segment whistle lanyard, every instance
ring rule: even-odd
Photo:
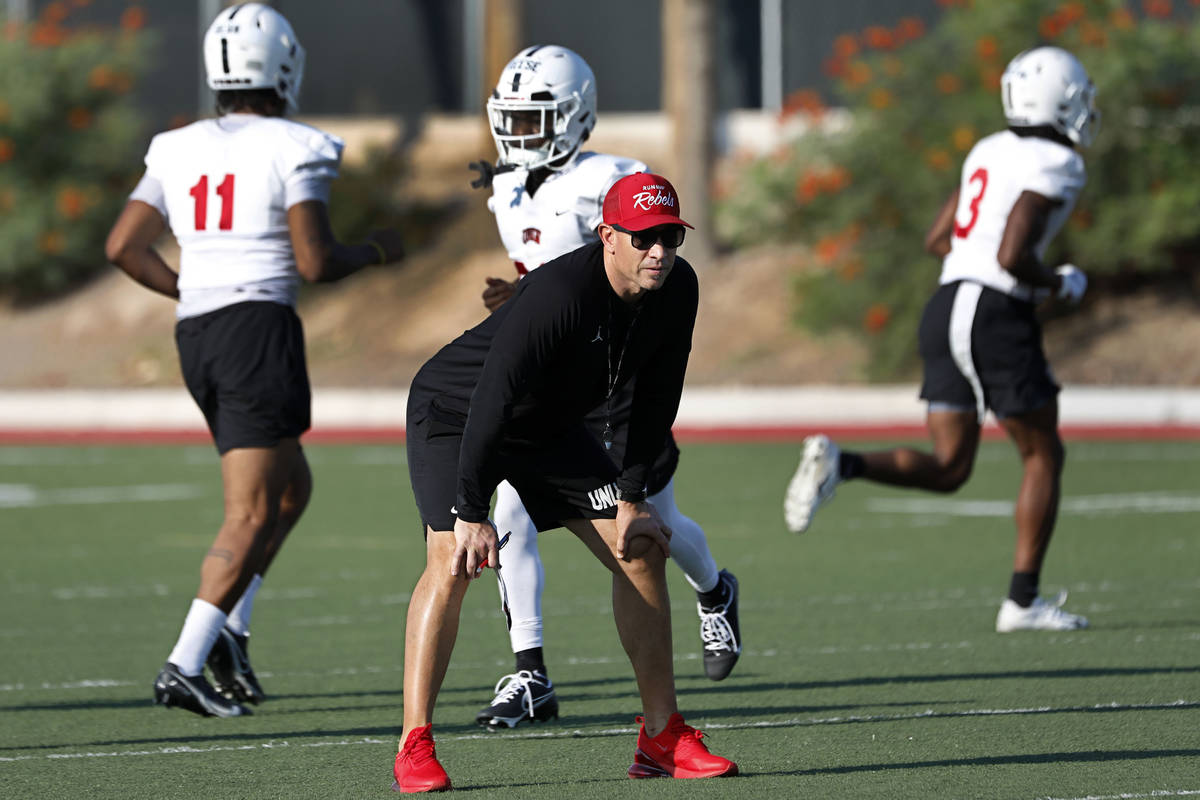
[[[641,304],[635,306],[632,317],[625,331],[620,349],[618,353],[615,368],[613,364],[613,338],[612,334],[613,322],[613,297],[609,294],[608,317],[606,328],[608,380],[606,403],[605,426],[602,435],[602,442],[606,450],[611,450],[614,438],[614,431],[611,423],[612,409],[612,402],[620,375],[624,357],[634,329],[640,314]]]

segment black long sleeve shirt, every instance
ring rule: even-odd
[[[662,288],[645,293],[635,305],[624,302],[615,294],[605,273],[601,246],[596,242],[560,257],[524,277],[513,297],[488,318],[447,345],[422,367],[413,382],[411,393],[428,398],[443,416],[464,420],[456,504],[459,518],[473,523],[487,518],[492,493],[505,476],[499,452],[504,441],[529,442],[550,441],[567,426],[581,425],[588,412],[604,405],[636,375],[628,434],[617,487],[623,491],[641,491],[677,413],[697,310],[698,285],[694,269],[679,257]]]

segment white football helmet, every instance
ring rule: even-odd
[[[1009,63],[1001,79],[1003,109],[1009,124],[1018,127],[1049,126],[1084,148],[1090,145],[1099,126],[1100,115],[1095,106],[1096,89],[1083,66],[1071,53],[1056,47],[1040,47],[1020,53]]]
[[[290,24],[281,14],[269,6],[259,3],[244,3],[222,10],[206,32],[203,47],[208,86],[214,90],[230,90],[271,88],[284,100],[291,111],[297,111],[305,60],[305,51],[298,41]]]
[[[532,46],[518,53],[505,67],[487,103],[487,109],[500,163],[527,169],[543,167],[559,171],[570,165],[596,123],[596,90],[593,72],[581,57],[564,46]]]

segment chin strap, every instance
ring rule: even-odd
[[[512,171],[518,168],[513,164],[502,164],[494,165],[488,160],[481,160],[468,163],[468,169],[477,171],[480,176],[470,181],[471,188],[482,189],[490,188],[496,175]]]

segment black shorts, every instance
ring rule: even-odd
[[[303,331],[300,320],[291,307],[273,302],[242,302],[198,316],[182,319],[176,325],[176,341],[185,384],[204,415],[220,455],[235,448],[276,446],[282,439],[301,436],[311,425],[311,393],[306,366]]]
[[[538,531],[554,529],[571,519],[614,519],[616,515],[616,482],[619,472],[600,443],[581,424],[547,439],[534,442],[505,442],[499,454],[503,469],[502,477],[514,485]],[[439,408],[426,398],[411,398],[408,410],[406,428],[407,459],[414,496],[423,524],[435,531],[452,531],[454,526],[459,453],[465,419]]]
[[[999,417],[1011,417],[1035,411],[1054,399],[1060,389],[1051,372],[1043,351],[1041,328],[1036,318],[1034,304],[970,281],[960,281],[941,286],[926,306],[920,325],[919,336],[920,354],[924,363],[924,377],[920,396],[934,406],[977,410],[980,420],[988,407]]]

